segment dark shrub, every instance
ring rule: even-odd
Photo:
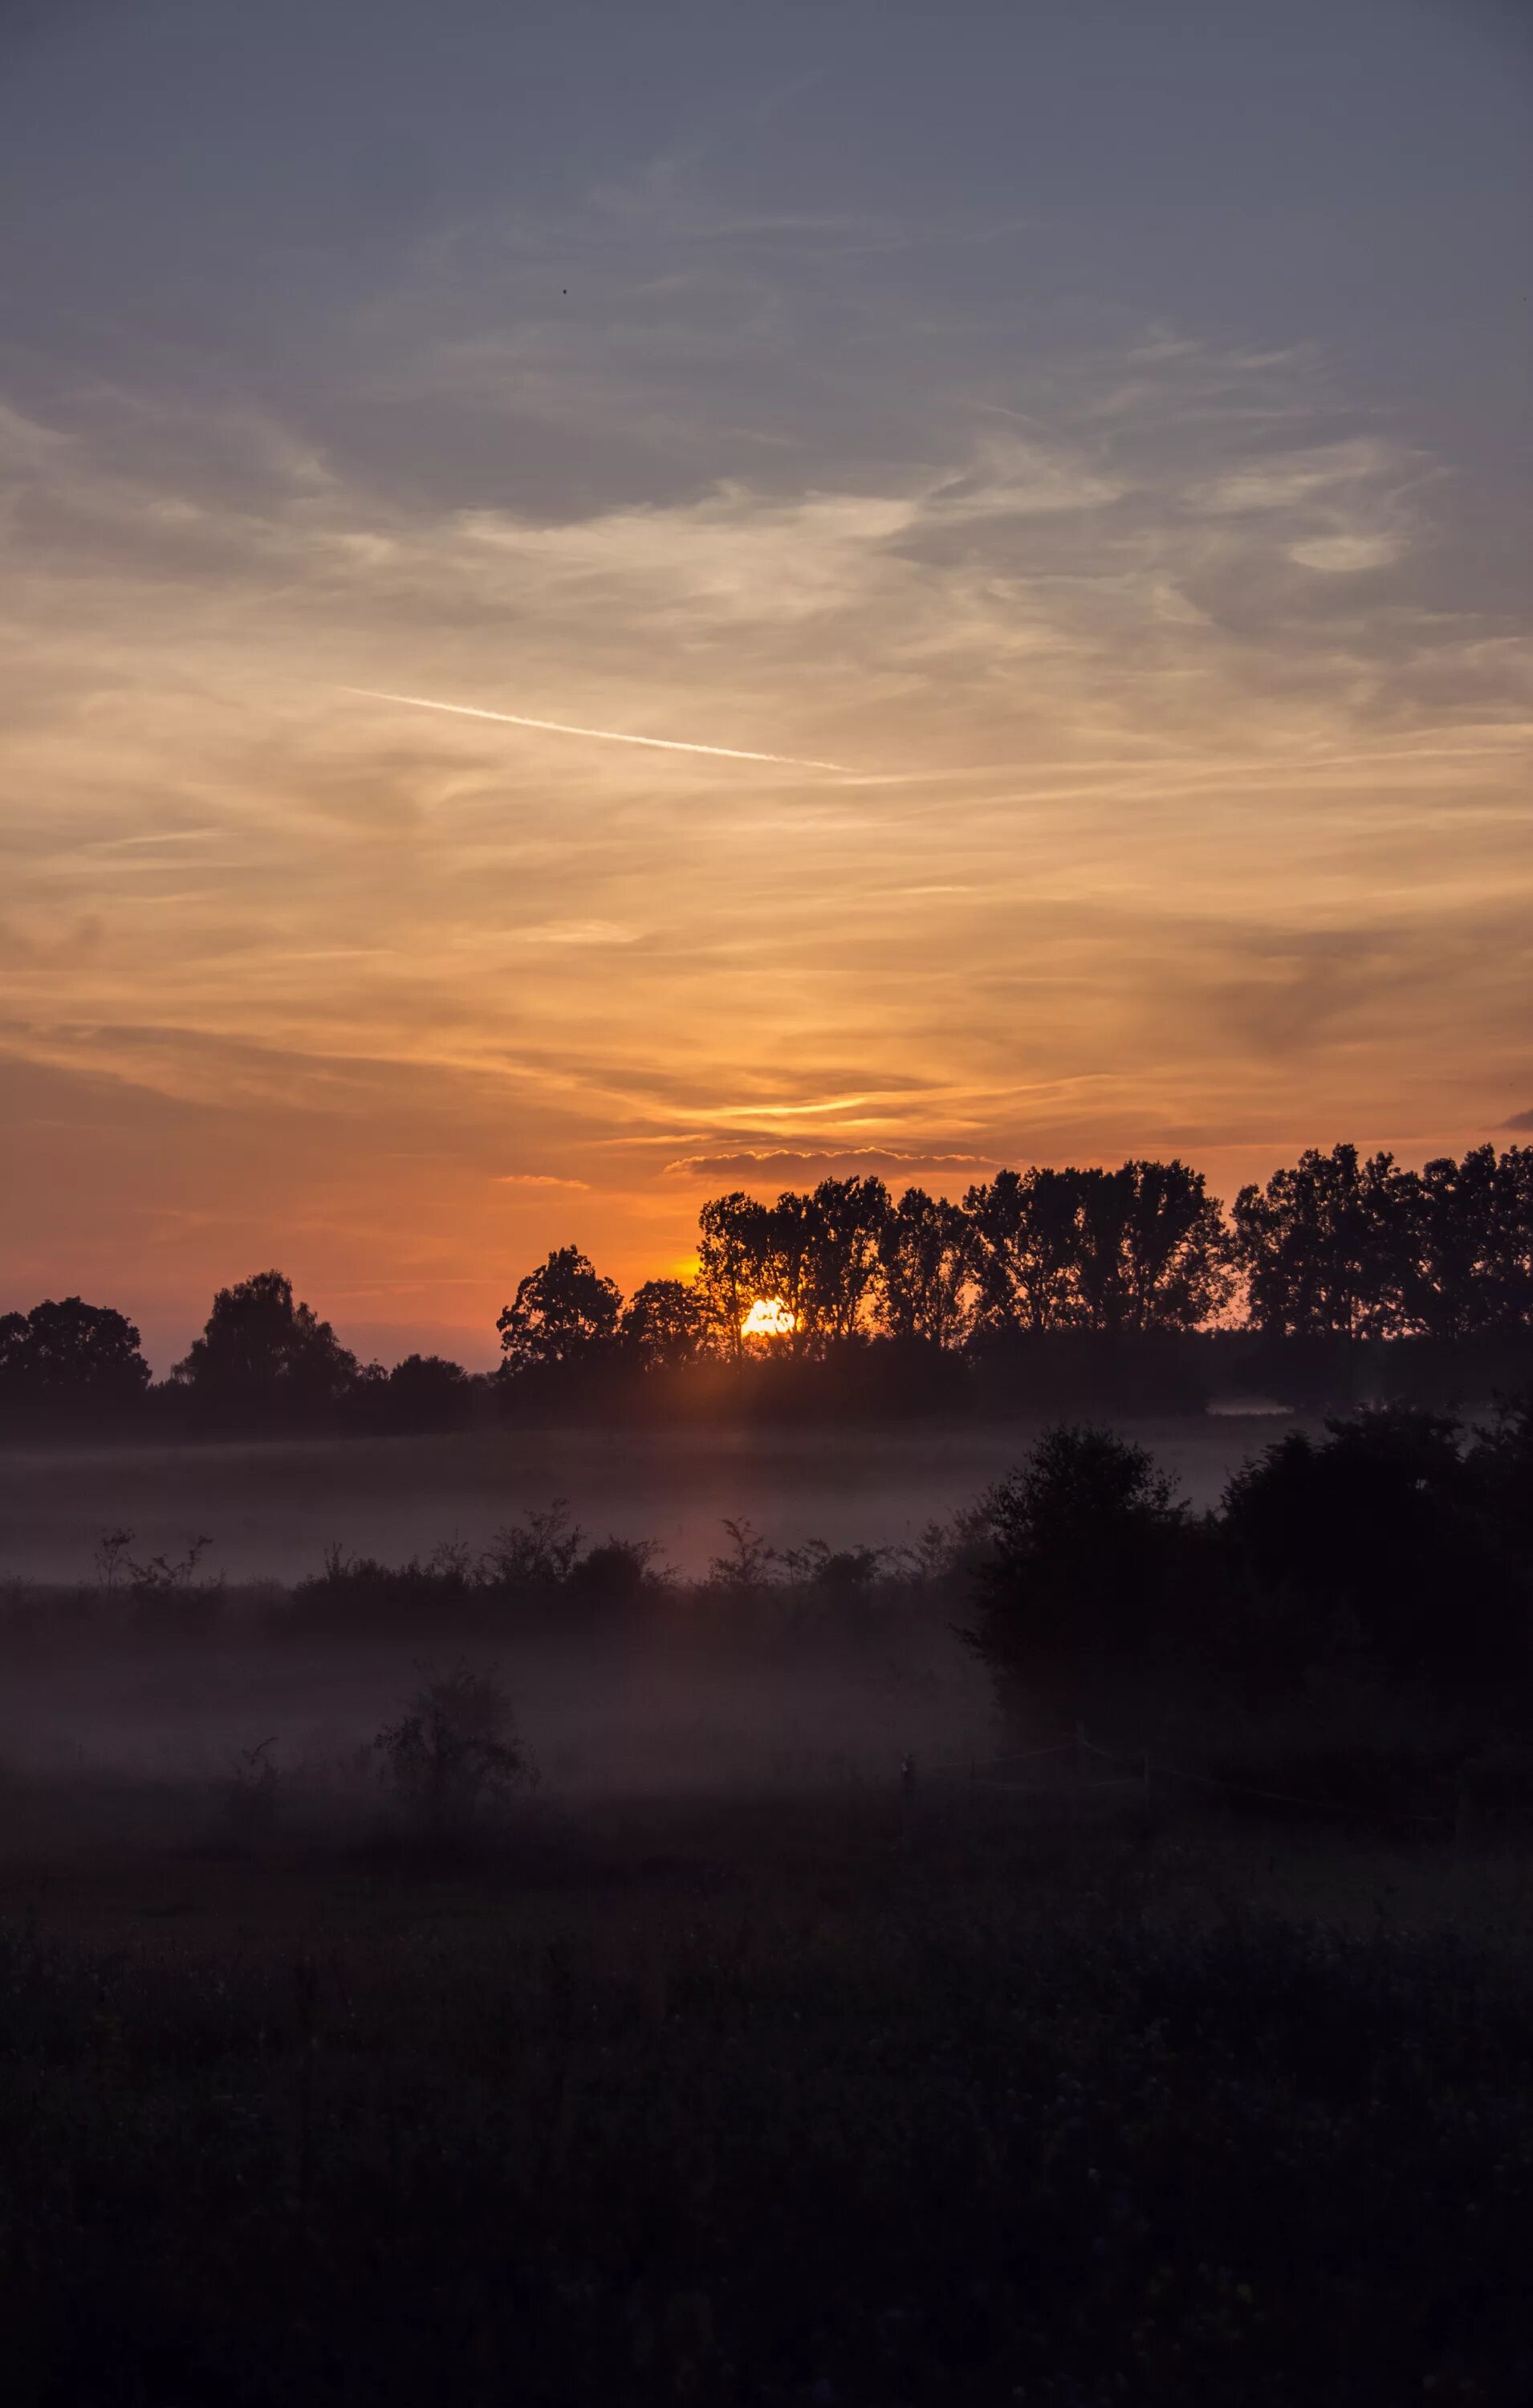
[[[993,1489],[985,1505],[991,1553],[976,1573],[979,1608],[969,1638],[1007,1687],[1046,1675],[1077,1672],[1106,1664],[1142,1665],[1164,1655],[1184,1627],[1199,1588],[1200,1532],[1149,1452],[1106,1429],[1078,1426],[1045,1432],[1021,1468]]]
[[[1462,1453],[1454,1420],[1423,1408],[1395,1405],[1326,1420],[1324,1438],[1290,1431],[1232,1479],[1223,1505],[1226,1561],[1267,1650],[1291,1672],[1347,1653],[1358,1655],[1392,1678],[1429,1684],[1440,1693],[1477,1686],[1506,1669],[1521,1639],[1482,1504],[1483,1481]]]

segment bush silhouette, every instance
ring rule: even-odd
[[[517,1735],[509,1695],[494,1669],[477,1669],[462,1659],[445,1670],[422,1666],[422,1683],[398,1720],[380,1730],[374,1741],[397,1801],[419,1829],[433,1837],[461,1835],[505,1810],[512,1796],[534,1780],[532,1762]]]
[[[1196,1533],[1171,1481],[1146,1450],[1106,1429],[1089,1426],[1059,1426],[1045,1433],[1020,1468],[990,1492],[982,1510],[990,1549],[976,1572],[979,1610],[969,1639],[998,1677],[1004,1693],[1038,1675],[1067,1671],[1110,1659],[1127,1664],[1142,1662],[1169,1642],[1171,1608],[1181,1603],[1194,1569]]]
[[[1326,1419],[1323,1437],[1290,1431],[1230,1481],[1224,1502],[1224,1542],[1228,1561],[1282,1639],[1290,1669],[1351,1649],[1391,1676],[1459,1686],[1491,1674],[1517,1630],[1483,1509],[1480,1479],[1461,1447],[1455,1420],[1417,1406],[1393,1405]]]

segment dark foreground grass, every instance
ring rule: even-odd
[[[1219,1842],[1222,1900],[1202,1907],[1196,1832],[943,1829],[908,1833],[840,1803],[803,1809],[762,1879],[759,1817],[736,1850],[695,1805],[662,1856],[591,1843],[450,1869],[370,1860],[309,1887],[308,1942],[260,1934],[102,1953],[13,1924],[0,1949],[0,2193],[7,2397],[86,2408],[188,2408],[317,2401],[620,2408],[700,2403],[1248,2403],[1254,2408],[1533,2397],[1527,2297],[1533,2215],[1533,2019],[1520,1933],[1230,1903],[1268,1843],[1253,1833]]]

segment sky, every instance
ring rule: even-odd
[[[1412,1160],[1533,1129],[1529,234],[1533,231],[1533,18],[1492,0],[1039,0],[508,7],[469,0],[0,1],[0,1311],[66,1292],[129,1310],[163,1369],[201,1322],[215,1286],[276,1263],[365,1354],[433,1347],[488,1363],[496,1312],[550,1245],[577,1241],[625,1285],[686,1266],[700,1198],[862,1169],[957,1194],[1001,1164],[1181,1154],[1225,1197],[1307,1146],[1349,1139]]]

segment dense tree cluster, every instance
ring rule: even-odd
[[[1249,1320],[1267,1334],[1354,1338],[1418,1335],[1451,1340],[1533,1322],[1533,1147],[1513,1147],[1499,1154],[1488,1142],[1456,1160],[1433,1159],[1419,1173],[1400,1168],[1386,1153],[1360,1162],[1356,1148],[1339,1144],[1328,1156],[1311,1149],[1291,1168],[1278,1171],[1264,1188],[1243,1188],[1233,1206],[1232,1259],[1246,1283]]]
[[[306,1423],[322,1417],[355,1385],[359,1375],[357,1361],[307,1303],[295,1302],[290,1280],[271,1269],[218,1292],[203,1334],[173,1370],[172,1379],[221,1417],[242,1422]]]
[[[1416,1690],[1426,1705],[1471,1697],[1522,1708],[1533,1647],[1533,1387],[1504,1398],[1484,1427],[1419,1405],[1395,1404],[1327,1418],[1319,1433],[1294,1428],[1242,1466],[1213,1513],[1195,1514],[1147,1449],[1093,1426],[1052,1428],[985,1502],[972,1641],[996,1676],[1003,1700],[1034,1710],[1051,1687],[1079,1690],[1104,1671],[1147,1683],[1159,1670],[1184,1693],[1190,1677],[1268,1704],[1326,1678]]]
[[[1185,1369],[1196,1349],[1245,1340],[1245,1376],[1299,1404],[1350,1398],[1350,1369],[1366,1350],[1464,1368],[1483,1387],[1502,1360],[1517,1374],[1533,1338],[1533,1148],[1486,1145],[1411,1169],[1345,1144],[1314,1151],[1238,1195],[1227,1214],[1198,1171],[1177,1160],[999,1171],[954,1201],[911,1186],[896,1198],[878,1177],[832,1178],[768,1202],[737,1190],[702,1206],[694,1277],[645,1281],[627,1299],[576,1244],[560,1247],[522,1278],[498,1321],[502,1368],[489,1382],[435,1355],[362,1366],[276,1269],[219,1291],[204,1331],[153,1397],[136,1330],[120,1313],[70,1297],[0,1317],[0,1413],[9,1424],[93,1423],[154,1411],[191,1427],[421,1429],[446,1427],[519,1398],[527,1409],[663,1390],[719,1408],[727,1378],[775,1394],[782,1410],[948,1407],[958,1398],[1034,1407],[1194,1402],[1199,1381]]]
[[[141,1354],[139,1330],[115,1309],[89,1306],[79,1296],[40,1302],[29,1312],[0,1314],[0,1408],[31,1406],[46,1413],[56,1407],[88,1416],[113,1413],[139,1399],[150,1384],[150,1369]]]
[[[1117,1168],[1034,1167],[971,1186],[960,1204],[911,1187],[895,1200],[877,1177],[832,1179],[768,1203],[738,1190],[702,1207],[695,1279],[647,1283],[627,1305],[576,1247],[560,1248],[523,1282],[500,1324],[507,1359],[514,1368],[574,1360],[613,1347],[664,1368],[707,1354],[739,1361],[752,1347],[752,1308],[766,1299],[781,1309],[766,1340],[792,1356],[815,1358],[857,1337],[893,1339],[952,1350],[1022,1334],[1084,1332],[1120,1340],[1239,1326],[1271,1338],[1319,1340],[1415,1337],[1453,1342],[1495,1331],[1533,1330],[1533,1148],[1486,1146],[1411,1170],[1348,1145],[1307,1153],[1261,1186],[1242,1188],[1228,1217],[1200,1173],[1179,1161],[1129,1160]]]
[[[560,1249],[524,1281],[500,1323],[508,1360],[515,1366],[561,1361],[608,1344],[665,1367],[708,1355],[738,1362],[760,1341],[799,1359],[820,1357],[856,1338],[877,1337],[943,1350],[1007,1331],[1086,1330],[1120,1335],[1193,1329],[1218,1316],[1233,1293],[1232,1241],[1200,1173],[1178,1163],[1128,1162],[1116,1170],[1029,1168],[971,1188],[961,1205],[910,1187],[896,1201],[878,1177],[828,1178],[809,1192],[785,1191],[771,1204],[737,1190],[701,1208],[695,1279],[648,1283],[627,1307],[576,1248]],[[777,1308],[763,1341],[752,1337],[752,1307]]]

